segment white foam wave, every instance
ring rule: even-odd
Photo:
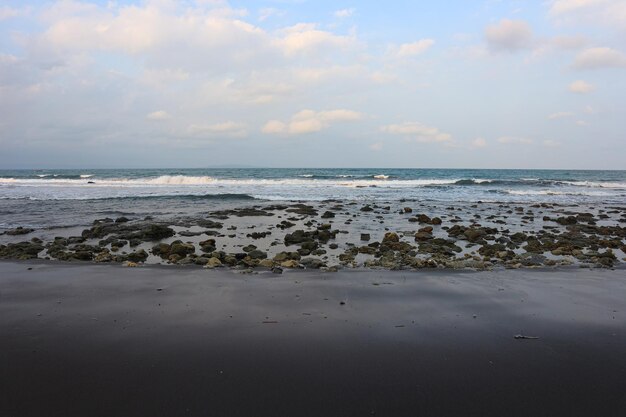
[[[93,174],[82,174],[81,173],[80,178],[89,178],[93,176]]]
[[[375,175],[374,178],[377,179],[387,179],[390,177],[387,175],[381,174],[379,175]]]
[[[365,187],[374,186],[396,188],[454,184],[458,179],[445,180],[441,179],[399,180],[390,180],[380,179],[366,180],[356,179],[352,180],[306,179],[218,179],[206,176],[199,177],[178,175],[174,176],[169,175],[150,178],[132,179],[125,178],[115,179],[96,179],[92,183],[88,183],[82,179],[43,179],[0,178],[0,184],[8,184],[20,186],[56,186],[79,187],[112,187],[175,186],[198,186],[209,185],[218,186],[222,185],[229,186],[245,185],[256,186],[291,186],[314,187],[326,186],[345,187]]]
[[[544,190],[512,190],[508,189],[510,190],[505,190],[506,193],[511,195],[528,196],[536,196],[540,195],[555,196],[563,195],[561,196],[612,196],[613,194],[601,191],[590,191],[586,192],[578,191],[566,191]]]
[[[599,188],[626,188],[626,183],[612,182],[602,182],[580,181],[561,181],[562,183],[570,185],[582,187]]]

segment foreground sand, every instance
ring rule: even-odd
[[[280,275],[268,273],[249,275],[231,271],[159,266],[136,268],[105,265],[2,261],[0,267],[0,416],[339,416],[362,415],[391,416],[417,415],[510,416],[623,416],[626,405],[626,270],[513,270],[472,273],[427,271],[418,272],[346,271],[325,274],[318,271],[290,271]],[[515,339],[518,333],[540,339]]]

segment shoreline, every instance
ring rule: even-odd
[[[306,269],[278,275],[267,272],[248,276],[224,269],[207,271],[195,268],[152,266],[142,268],[76,263],[1,261],[0,266],[0,373],[0,414],[8,416],[213,415],[217,416],[274,415],[334,416],[355,415],[403,416],[407,415],[560,416],[620,416],[625,406],[626,358],[622,351],[626,343],[626,280],[622,270],[507,270],[482,272],[345,270],[328,275]],[[516,334],[539,339],[515,339]]]

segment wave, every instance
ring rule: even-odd
[[[319,187],[348,187],[352,188],[375,187],[391,188],[473,186],[512,187],[573,188],[626,189],[626,183],[621,182],[597,181],[574,181],[530,178],[516,179],[458,178],[448,179],[406,179],[392,178],[388,175],[382,174],[361,176],[345,175],[328,175],[302,174],[297,178],[276,178],[272,179],[254,178],[216,178],[208,176],[166,175],[155,177],[133,178],[94,178],[94,174],[69,175],[62,177],[55,177],[50,174],[40,174],[32,178],[0,178],[0,186],[92,187],[199,187],[246,186],[275,187],[286,186],[312,188]]]
[[[544,190],[502,190],[506,194],[524,196],[538,196],[542,195],[551,196],[614,196],[613,194],[601,191],[566,191]]]
[[[96,200],[100,201],[109,200],[139,200],[162,199],[177,199],[200,200],[250,200],[265,199],[262,197],[258,197],[247,194],[227,193],[223,193],[219,194],[173,194],[159,195],[159,194],[135,196],[131,195],[127,196],[108,196],[104,197],[76,196],[71,196],[52,198],[49,197],[41,198],[31,196],[27,197],[0,197],[0,200],[30,200],[34,201],[49,200]]]
[[[601,188],[621,188],[626,189],[626,183],[612,182],[602,182],[580,181],[560,181],[561,183],[580,187]]]

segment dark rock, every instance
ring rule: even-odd
[[[24,228],[20,226],[14,229],[9,230],[5,232],[6,235],[15,236],[28,234],[34,231],[36,229],[28,228]]]
[[[139,249],[141,250],[135,251],[127,255],[127,259],[132,262],[144,262],[148,257],[148,253],[143,249]]]

